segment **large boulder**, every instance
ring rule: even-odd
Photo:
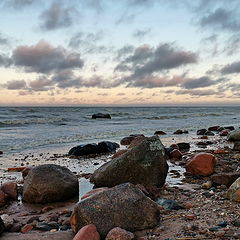
[[[162,144],[158,136],[152,136],[154,137],[147,138],[141,143],[137,146],[132,148],[127,152],[119,157],[112,160],[108,162],[103,165],[92,174],[91,181],[98,187],[112,187],[119,184],[129,182],[136,184],[141,184],[145,186],[154,186],[161,187],[164,185],[168,170],[168,165],[166,161],[164,146]]]
[[[131,232],[142,230],[155,227],[159,223],[160,217],[160,213],[158,205],[144,194],[138,187],[129,183],[125,183],[94,195],[81,201],[76,205],[70,220],[73,231],[76,232],[84,226],[90,224],[94,224],[103,239],[109,231],[117,226]]]
[[[93,114],[92,117],[92,119],[103,118],[111,119],[111,115],[106,113],[105,114],[103,113],[96,113],[98,114]]]
[[[193,155],[191,158],[187,160],[186,167],[187,172],[189,172],[194,175],[208,176],[212,174],[214,171],[215,166],[216,162],[216,159],[214,155],[207,153],[200,153]]]
[[[236,129],[238,130],[234,130],[229,133],[227,137],[227,140],[230,141],[240,141],[240,129]]]
[[[229,198],[231,200],[238,202],[240,202],[240,176],[230,187],[227,192],[227,198]]]
[[[57,165],[51,164],[47,164],[32,168],[29,172],[27,176],[24,180],[23,191],[23,201],[31,203],[47,203],[67,200],[77,195],[79,191],[79,186],[78,179],[68,168]]]
[[[81,156],[85,155],[94,154],[108,153],[115,152],[118,147],[119,149],[120,145],[118,143],[107,141],[102,141],[104,142],[100,142],[97,144],[95,143],[85,144],[74,147],[71,149],[70,150],[68,154],[70,155],[77,156]]]

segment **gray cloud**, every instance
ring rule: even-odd
[[[151,29],[149,28],[141,30],[137,30],[133,33],[133,37],[137,38],[137,39],[141,40],[151,32]]]
[[[3,54],[1,55],[0,53],[0,68],[1,66],[5,67],[9,67],[12,63],[12,59],[7,56]]]
[[[26,88],[26,84],[25,80],[11,80],[13,81],[9,81],[5,84],[4,85],[5,88],[9,90],[17,90],[24,89]]]
[[[240,48],[240,37],[238,35],[234,35],[230,37],[226,42],[226,44],[223,50],[224,53],[229,56],[233,55],[238,53]]]
[[[7,6],[9,6],[13,7],[17,9],[29,6],[40,1],[41,0],[5,0]]]
[[[41,76],[39,77],[35,80],[30,82],[29,85],[30,89],[34,91],[46,91],[50,90],[50,87],[54,85],[54,82],[52,80],[45,76]]]
[[[238,62],[234,62],[230,64],[228,64],[221,69],[221,73],[224,74],[229,74],[240,73],[240,61],[236,61]]]
[[[220,93],[215,91],[216,90],[206,89],[203,90],[199,89],[190,89],[188,90],[180,90],[175,92],[175,94],[180,95],[187,94],[193,96],[200,96],[198,97],[204,96],[208,96],[217,95]]]
[[[126,45],[121,48],[117,50],[117,55],[116,59],[120,59],[133,52],[134,50],[134,46],[132,45]]]
[[[72,7],[70,7],[64,8],[61,3],[56,1],[57,2],[52,3],[52,4],[49,9],[45,10],[40,16],[40,20],[42,21],[41,26],[40,24],[41,29],[46,30],[54,30],[60,28],[68,27],[72,25],[75,16],[78,15],[76,9]]]
[[[67,51],[64,47],[54,47],[45,41],[41,40],[36,45],[30,46],[18,46],[13,52],[12,58],[15,65],[20,67],[24,67],[25,70],[29,72],[48,73],[57,71],[61,71],[65,69],[81,68],[83,65],[83,61],[80,57],[80,54]]]
[[[0,34],[0,45],[9,45],[10,43],[9,39],[1,33]]]

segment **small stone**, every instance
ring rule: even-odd
[[[7,230],[8,230],[12,227],[14,223],[14,219],[10,216],[8,214],[4,214],[0,216],[2,217],[1,218],[4,223],[4,225],[6,229]]]
[[[204,183],[203,182],[202,187],[204,189],[210,189],[212,186],[212,182],[210,181],[208,181]]]
[[[118,227],[117,227],[113,229],[107,234],[106,239],[107,240],[130,240],[134,239],[134,234],[123,229]]]
[[[196,216],[192,214],[187,214],[189,215],[185,215],[184,218],[187,220],[193,220],[197,217]]]
[[[223,237],[225,235],[225,231],[217,231],[216,233],[215,231],[215,236],[218,237]]]
[[[32,230],[33,228],[34,227],[30,224],[27,224],[25,225],[21,228],[21,232],[24,233],[26,233]]]
[[[96,227],[92,224],[88,224],[90,225],[87,225],[81,228],[78,232],[73,239],[74,240],[100,240],[100,236],[99,233],[98,234]]]
[[[11,228],[10,230],[9,228],[9,232],[20,232],[22,227],[22,224],[20,223],[15,223]]]
[[[192,203],[188,202],[187,202],[183,205],[185,209],[189,209],[193,208],[194,205]]]
[[[17,200],[17,184],[12,182],[8,182],[4,183],[1,187],[1,190],[6,194],[7,194],[9,198],[13,200]]]
[[[41,209],[41,213],[45,213],[50,211],[54,209],[54,208],[50,206],[46,206],[48,207],[45,207]]]
[[[160,131],[155,131],[154,135],[165,135],[167,134],[163,131],[159,130]]]

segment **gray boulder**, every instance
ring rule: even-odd
[[[238,130],[234,130],[229,133],[227,137],[227,140],[230,141],[240,141],[240,129],[236,129]]]
[[[119,184],[123,183],[130,182],[134,184],[141,184],[145,186],[154,186],[161,187],[164,185],[168,170],[168,165],[166,159],[164,147],[161,142],[158,136],[153,136],[144,140],[138,145],[134,147],[124,154],[108,162],[103,165],[92,174],[91,181],[98,187],[112,187]]]
[[[53,164],[47,164],[32,168],[29,172],[27,176],[24,180],[23,191],[23,201],[31,203],[47,203],[67,200],[77,195],[79,191],[79,186],[78,179],[68,168]]]
[[[136,186],[129,183],[125,183],[94,195],[81,201],[76,205],[70,220],[74,232],[76,232],[84,226],[90,224],[94,224],[103,239],[109,231],[117,226],[131,232],[133,232],[155,227],[159,223],[160,217],[159,205],[144,195],[142,191]]]

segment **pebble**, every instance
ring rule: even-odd
[[[34,227],[30,224],[27,224],[25,225],[21,228],[21,232],[24,233],[26,233],[32,230],[33,228]]]

